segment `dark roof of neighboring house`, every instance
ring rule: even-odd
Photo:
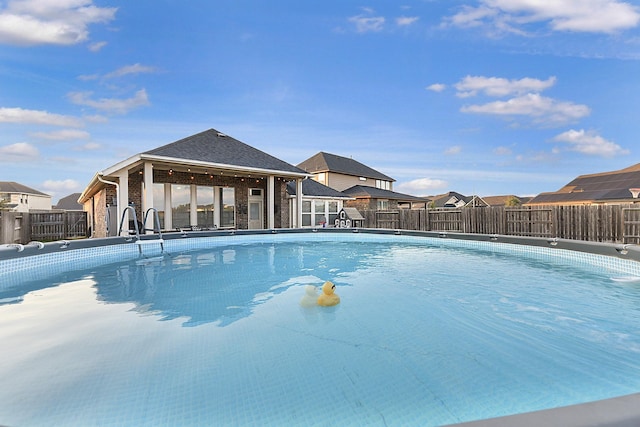
[[[579,176],[557,191],[542,193],[531,199],[528,203],[552,203],[594,201],[629,199],[633,198],[630,188],[640,188],[640,163],[630,167],[616,171],[583,175]]]
[[[369,186],[356,185],[345,190],[343,190],[343,193],[355,198],[389,199],[401,201],[422,202],[428,201],[427,199],[395,192],[388,190],[381,189]]]
[[[352,199],[352,197],[334,189],[324,185],[314,180],[307,178],[302,181],[302,192],[305,196],[337,198],[348,199]],[[287,185],[287,193],[291,195],[296,195],[296,182],[289,182]]]
[[[68,210],[83,210],[83,206],[77,201],[81,194],[82,193],[74,193],[60,199],[53,209]]]
[[[166,157],[176,159],[194,160],[225,165],[229,165],[295,173],[304,173],[306,172],[288,163],[213,129],[193,135],[169,144],[147,151],[142,154]]]
[[[354,176],[378,179],[394,182],[394,179],[371,168],[353,159],[323,152],[320,152],[296,166],[310,173],[331,172]]]
[[[466,204],[472,201],[473,196],[465,196],[459,193],[452,191],[447,193],[429,197],[432,201],[433,205],[436,207],[440,207],[451,206],[446,203],[452,198],[453,196],[458,200],[462,200]]]
[[[49,195],[34,189],[18,183],[14,182],[0,181],[0,193],[17,193],[30,194],[44,196],[51,196]]]

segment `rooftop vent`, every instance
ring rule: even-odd
[[[226,137],[227,135],[223,133],[219,132],[217,134],[218,137]]]

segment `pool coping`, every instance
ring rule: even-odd
[[[301,229],[231,230],[171,232],[162,234],[162,242],[179,239],[271,234],[352,233],[410,236],[485,242],[504,243],[573,251],[607,256],[632,261],[640,262],[640,246],[631,244],[591,242],[552,238],[487,234],[473,234],[445,231],[421,231],[386,229],[369,229],[357,228],[347,229],[325,228]],[[508,426],[531,427],[535,426],[560,427],[634,427],[640,425],[640,392],[618,397],[574,405],[488,419],[448,425],[452,427],[504,427]],[[158,235],[143,235],[138,239],[134,236],[64,240],[46,243],[34,242],[25,245],[11,244],[0,245],[0,262],[25,257],[117,245],[134,245],[141,249],[144,244],[160,242]]]
[[[493,234],[475,234],[447,231],[422,231],[387,229],[376,229],[354,228],[349,229],[329,228],[308,228],[302,229],[223,230],[203,231],[187,231],[162,233],[163,241],[179,239],[205,237],[218,237],[269,234],[341,233],[357,233],[425,237],[484,242],[505,243],[510,244],[553,248],[615,257],[620,259],[631,260],[640,262],[640,245],[602,242],[591,242],[554,238],[503,235]],[[134,236],[127,236],[70,240],[62,240],[48,243],[32,242],[24,245],[16,244],[8,244],[0,245],[0,261],[30,256],[97,247],[127,244],[141,244],[158,242],[158,234],[146,234],[140,236],[139,240]]]

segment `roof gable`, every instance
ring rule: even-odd
[[[305,173],[304,171],[286,162],[248,145],[234,138],[224,134],[214,129],[209,130],[190,136],[166,145],[147,151],[141,154],[164,157],[180,160],[190,160],[225,165],[297,173]]]
[[[371,168],[351,158],[344,157],[324,152],[320,152],[296,166],[310,173],[330,172],[339,173],[347,175],[377,179],[394,182],[394,179]]]

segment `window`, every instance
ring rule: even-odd
[[[160,229],[165,229],[165,194],[164,189],[165,185],[161,183],[153,183],[153,207],[157,210],[160,223]],[[153,219],[155,222],[155,215]]]
[[[336,201],[329,201],[327,202],[328,208],[328,212],[327,210],[328,218],[328,224],[334,224],[335,220],[338,216],[339,208],[339,203]]]
[[[324,201],[315,201],[314,204],[314,225],[322,227],[327,222],[327,218],[325,212],[326,206]]]
[[[214,187],[199,186],[196,188],[197,210],[197,226],[211,228],[214,226]]]
[[[317,181],[318,182],[322,184],[327,185],[326,182],[326,178],[327,174],[323,172],[324,173],[318,173],[315,178]]]
[[[383,180],[376,180],[376,188],[387,190],[391,190],[391,182]]]
[[[377,201],[377,210],[388,210],[389,208],[389,201],[385,199],[380,199],[378,200]]]
[[[341,202],[333,200],[314,200],[313,202],[308,200],[302,200],[302,227],[322,227],[324,223],[327,226],[331,226],[334,222],[338,215],[339,210],[341,207]]]
[[[302,226],[305,227],[310,227],[312,224],[312,206],[311,201],[304,201],[303,199],[302,204]]]
[[[220,219],[220,227],[235,227],[235,189],[230,187],[220,188],[221,212]]]
[[[186,228],[190,226],[190,196],[191,192],[190,185],[171,184],[172,220],[174,228]]]

